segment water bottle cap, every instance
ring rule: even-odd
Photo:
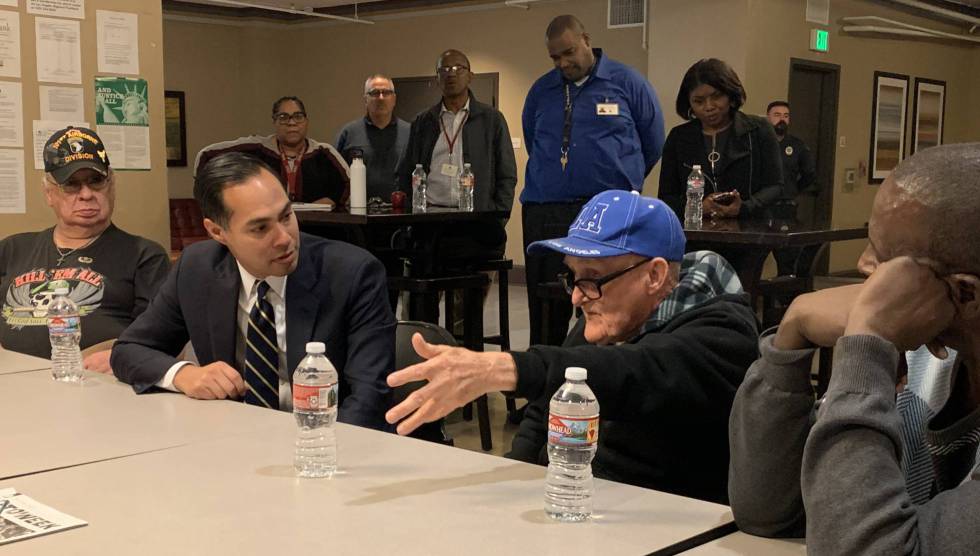
[[[321,354],[325,353],[325,344],[322,342],[308,342],[306,345],[306,349],[307,353],[312,354]]]
[[[69,289],[66,287],[60,287],[55,289],[54,294],[57,295],[66,295],[69,293]]]
[[[692,168],[692,170],[696,170],[699,171],[701,170],[701,165],[693,165]]]
[[[579,367],[568,367],[565,371],[565,376],[566,380],[570,380],[583,381],[587,379],[587,369]]]
[[[417,168],[422,168],[422,164],[417,164],[416,163],[415,168],[419,169]]]

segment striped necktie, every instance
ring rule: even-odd
[[[244,399],[245,403],[279,409],[279,377],[277,371],[279,360],[274,310],[267,297],[270,287],[265,281],[259,281],[256,301],[249,315],[246,337],[246,350],[244,379],[247,388]]]

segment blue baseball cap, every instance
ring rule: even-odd
[[[685,252],[686,240],[683,229],[674,212],[660,200],[639,195],[637,191],[608,190],[594,196],[583,208],[569,229],[567,237],[532,242],[527,248],[528,254],[548,250],[556,251],[565,255],[587,258],[601,258],[629,254],[636,254],[652,258],[661,257],[668,261],[681,261]]]

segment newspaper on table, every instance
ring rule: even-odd
[[[38,502],[25,495],[18,493],[12,488],[0,489],[0,545],[87,525],[87,522],[65,514]]]

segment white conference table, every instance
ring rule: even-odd
[[[686,556],[806,556],[806,547],[803,539],[774,539],[755,536],[740,531],[706,543],[683,553]]]
[[[24,554],[106,553],[173,554],[293,554],[310,552],[340,554],[593,554],[605,556],[648,554],[732,521],[728,507],[597,479],[594,518],[590,523],[561,524],[550,521],[542,510],[545,468],[538,466],[341,424],[337,427],[341,472],[332,479],[300,479],[293,476],[292,459],[295,424],[291,415],[265,412],[271,425],[255,433],[196,443],[171,449],[3,481],[0,488],[13,487],[43,503],[89,522],[88,526],[3,547],[5,556]]]
[[[19,373],[30,371],[43,370],[52,368],[49,360],[7,350],[0,348],[0,375]]]
[[[49,369],[0,376],[0,404],[6,423],[0,430],[0,479],[183,445],[187,443],[260,430],[269,426],[266,410],[232,401],[207,401],[193,400],[175,393],[135,394],[130,386],[118,382],[114,377],[86,371],[84,383],[76,384],[53,381]]]

